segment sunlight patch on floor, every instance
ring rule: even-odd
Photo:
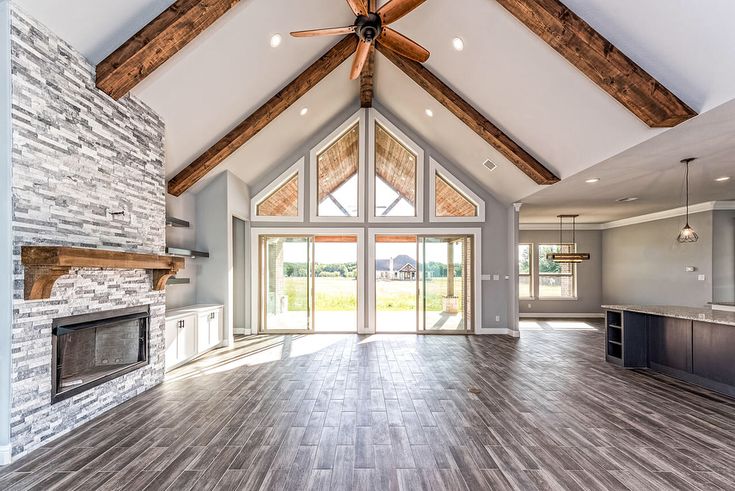
[[[575,321],[547,321],[546,323],[554,330],[596,330],[595,327],[585,322]]]
[[[544,329],[543,328],[538,322],[534,321],[525,321],[521,320],[520,322],[519,320],[519,329],[522,331],[541,331]]]

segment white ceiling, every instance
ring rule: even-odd
[[[435,0],[427,2],[394,26],[427,47],[433,53],[427,65],[488,117],[565,180],[586,169],[656,136],[663,137],[667,131],[649,129],[492,0],[459,0],[444,3]],[[159,112],[167,124],[167,176],[174,175],[323,53],[336,39],[292,39],[286,35],[289,30],[349,24],[354,20],[344,0],[244,0],[141,84],[132,92]],[[705,8],[700,0],[617,0],[568,0],[564,2],[696,110],[707,110],[735,97],[735,29],[731,29],[735,3],[728,0],[708,0]],[[540,200],[559,187],[569,197],[587,190],[564,182],[547,189],[536,185],[380,56],[376,68],[376,96],[379,102],[506,203],[540,192],[525,201]],[[221,165],[251,184],[276,163],[292,155],[327,122],[357,101],[358,83],[347,81],[346,63]],[[20,6],[63,37],[95,64],[165,8],[173,0],[15,0]],[[453,36],[463,37],[466,49],[459,54],[450,47]],[[270,48],[269,37],[276,32],[285,35],[281,48]],[[481,164],[488,157],[500,167],[490,174]],[[304,105],[311,109],[305,118],[297,114]],[[423,113],[428,106],[436,113],[430,120]]]

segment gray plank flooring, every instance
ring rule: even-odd
[[[215,351],[190,365],[170,373],[164,384],[135,398],[0,470],[0,489],[171,490],[440,489],[541,489],[688,490],[735,489],[735,400],[661,376],[619,369],[603,362],[601,322],[594,321],[592,330],[568,329],[556,322],[531,322],[521,338],[445,336],[376,335],[253,336],[238,339],[234,347]]]

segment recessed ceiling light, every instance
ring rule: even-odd
[[[431,109],[427,108],[425,111],[426,116],[431,117],[435,116],[434,115],[433,111]]]
[[[599,182],[600,180],[600,178],[592,178],[585,180],[586,183],[590,183],[590,184]]]
[[[729,176],[721,176],[723,177],[716,178],[715,181],[718,182],[724,182],[729,180],[732,178]]]
[[[452,45],[456,51],[462,51],[464,48],[464,44],[463,40],[459,37],[454,37],[452,40]]]
[[[279,34],[275,34],[271,36],[270,41],[270,46],[274,48],[275,48],[281,45],[283,39],[281,35]]]
[[[639,199],[638,197],[625,197],[615,200],[618,202],[630,202],[635,201]]]
[[[305,107],[301,109],[299,113],[301,117],[302,116],[305,116],[308,112],[309,109],[306,107]]]

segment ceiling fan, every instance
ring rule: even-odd
[[[429,51],[407,37],[388,27],[388,25],[398,20],[422,4],[426,0],[391,0],[372,13],[369,9],[367,0],[346,0],[356,17],[355,23],[351,26],[290,32],[293,37],[311,37],[341,35],[353,33],[357,35],[359,40],[349,78],[354,81],[359,75],[368,57],[371,45],[375,42],[409,59],[422,63],[428,60],[430,55]]]

